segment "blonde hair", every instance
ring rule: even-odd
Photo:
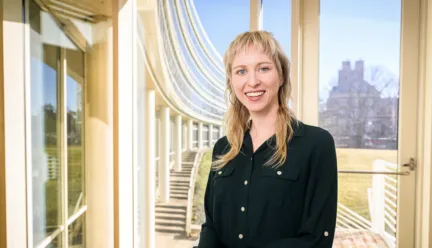
[[[225,116],[225,132],[230,148],[228,152],[222,155],[217,156],[212,165],[213,169],[219,169],[224,167],[228,162],[236,157],[241,149],[245,131],[251,128],[251,123],[249,111],[246,108],[237,98],[234,93],[231,82],[232,66],[233,60],[240,52],[245,50],[252,46],[265,54],[274,61],[278,73],[283,83],[278,92],[278,100],[279,106],[277,114],[276,129],[276,144],[275,151],[272,156],[265,164],[265,166],[274,165],[274,167],[280,167],[285,163],[287,154],[288,144],[287,140],[291,140],[293,136],[293,130],[291,122],[294,116],[287,104],[291,94],[290,67],[289,60],[282,50],[277,40],[273,37],[271,33],[264,31],[254,31],[252,32],[245,32],[237,36],[230,44],[224,57],[224,61],[226,73],[226,89],[225,93],[231,103]]]

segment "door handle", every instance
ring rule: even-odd
[[[359,174],[377,174],[396,175],[403,176],[410,175],[410,171],[414,171],[416,168],[416,163],[414,159],[415,158],[410,158],[409,163],[403,164],[402,167],[408,167],[409,169],[409,171],[398,172],[384,171],[378,171],[358,170],[338,170],[338,173]]]

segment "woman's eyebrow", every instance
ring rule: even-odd
[[[257,63],[257,66],[264,64],[272,64],[272,62],[270,61],[265,61]],[[242,67],[241,68],[247,67],[244,65],[237,65],[232,68],[234,71],[234,69]]]

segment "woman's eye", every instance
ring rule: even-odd
[[[269,69],[269,67],[263,67],[259,69],[262,71],[268,71]]]
[[[245,74],[246,71],[243,69],[241,69],[237,71],[236,74],[242,75]]]

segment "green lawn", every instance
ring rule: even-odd
[[[207,183],[208,175],[210,170],[212,150],[209,150],[203,155],[197,175],[195,185],[193,203],[193,207],[192,224],[196,224],[201,225],[205,220],[205,215],[203,207],[204,203],[205,188]]]
[[[82,146],[70,146],[68,149],[68,210],[68,217],[72,214],[81,193],[84,189],[83,177],[82,173],[84,168],[82,162]],[[47,226],[57,226],[59,223],[59,212],[61,204],[61,200],[59,192],[61,184],[60,158],[58,151],[55,147],[49,147],[44,150],[49,158],[57,158],[57,171],[58,175],[57,178],[48,180],[45,185],[45,196],[46,216]],[[82,201],[80,205],[84,205]],[[39,182],[33,182],[37,184]]]
[[[372,175],[362,174],[339,174],[339,190],[338,194],[339,202],[364,217],[370,220],[369,213],[367,190],[372,184]],[[381,159],[386,161],[395,163],[397,160],[397,151],[381,150],[344,149],[337,149],[338,165],[338,169],[351,170],[372,170],[373,161],[377,159]],[[204,155],[200,165],[196,181],[193,208],[193,224],[202,224],[205,218],[203,208],[204,196],[208,173],[210,168],[211,158],[211,150]]]

